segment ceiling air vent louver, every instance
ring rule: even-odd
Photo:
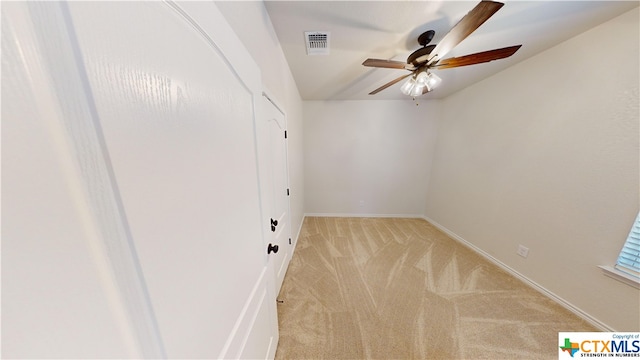
[[[329,55],[329,32],[315,32],[305,32],[305,41],[306,45],[307,55]]]

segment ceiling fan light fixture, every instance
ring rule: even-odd
[[[429,73],[426,82],[426,87],[427,87],[429,91],[431,91],[437,87],[442,81],[442,79],[438,76],[432,73]]]
[[[426,86],[418,83],[416,83],[411,90],[410,95],[413,97],[419,96],[423,94],[423,91],[425,87]]]
[[[414,97],[419,96],[423,94],[425,87],[429,91],[431,91],[437,87],[442,81],[442,79],[436,75],[426,70],[421,70],[416,74],[410,77],[402,86],[400,90],[404,95],[408,95]]]
[[[413,89],[416,82],[415,81],[412,76],[403,84],[401,88],[401,92],[405,95],[409,95],[411,94],[411,90]]]
[[[426,71],[422,71],[418,73],[415,80],[417,84],[423,85],[427,85],[428,83],[429,78],[430,74]]]

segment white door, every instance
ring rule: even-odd
[[[43,106],[42,119],[59,121],[73,165],[79,169],[68,182],[72,186],[81,185],[89,211],[82,217],[93,224],[101,246],[86,244],[78,237],[78,246],[91,246],[101,253],[114,280],[104,279],[104,292],[116,292],[105,298],[120,305],[121,313],[112,315],[128,325],[124,341],[138,349],[134,357],[206,358],[273,358],[277,343],[277,322],[273,290],[273,275],[268,269],[264,233],[265,226],[258,173],[255,120],[261,96],[260,72],[213,2],[71,2],[67,3],[20,3],[11,7],[23,7],[25,27],[35,34],[20,33],[19,25],[8,36],[23,49],[15,56],[34,56],[29,74],[44,71],[43,82],[29,84],[44,103],[60,109],[58,118]],[[12,355],[33,354],[32,348],[43,340],[17,317],[9,317],[17,322],[3,327],[3,334],[17,341]],[[21,285],[36,287],[47,277],[31,276]],[[70,302],[84,288],[78,284],[68,284],[77,291],[68,293]],[[3,114],[3,121],[20,121],[19,115]],[[35,217],[22,220],[36,228],[41,220]],[[20,242],[22,230],[17,229],[11,234]],[[34,299],[18,311],[29,312]],[[54,324],[63,329],[55,336],[66,337],[63,324]],[[3,287],[3,296],[19,298],[25,294],[6,294]],[[50,357],[44,348],[38,357]],[[3,202],[3,213],[12,209]],[[104,357],[98,352],[85,357]],[[35,82],[39,77],[29,76],[27,80]],[[25,176],[22,183],[36,180]],[[65,357],[64,349],[54,355]],[[46,313],[47,306],[36,309]]]
[[[268,167],[268,190],[271,199],[271,203],[269,219],[270,223],[270,241],[272,249],[268,260],[273,263],[273,269],[276,279],[276,284],[275,294],[279,293],[290,259],[293,247],[291,236],[289,204],[288,172],[287,153],[287,139],[285,119],[284,114],[267,97],[263,95],[263,111],[262,122],[267,143],[265,151],[265,155],[261,161],[265,161]]]

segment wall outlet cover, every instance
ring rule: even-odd
[[[517,254],[524,258],[527,258],[529,250],[530,249],[522,245],[519,245],[517,250]]]

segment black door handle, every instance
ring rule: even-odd
[[[272,217],[271,219],[271,231],[274,232],[275,232],[276,228],[277,224],[278,226],[278,221],[273,219]]]
[[[277,253],[279,249],[279,246],[277,245],[272,245],[271,242],[268,246],[267,250],[267,254],[268,254],[272,253],[270,252]]]

